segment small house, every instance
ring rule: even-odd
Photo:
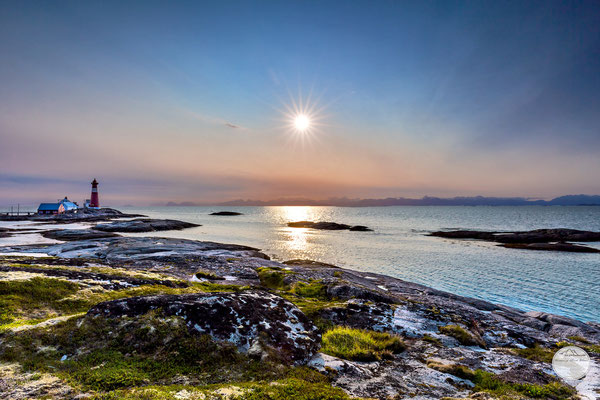
[[[78,211],[78,206],[76,203],[72,202],[66,197],[63,199],[56,203],[41,203],[38,209],[38,214],[43,215],[51,214],[74,213]]]

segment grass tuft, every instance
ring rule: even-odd
[[[446,335],[457,339],[460,344],[468,346],[472,346],[476,345],[480,346],[485,347],[485,343],[481,343],[483,342],[477,338],[467,330],[457,325],[449,325],[445,326],[441,326],[438,328],[439,332]]]
[[[364,330],[338,326],[326,332],[322,338],[322,346],[321,351],[327,354],[337,357],[349,360],[362,361],[376,361],[385,358],[390,358],[392,354],[401,352],[407,348],[404,342],[397,336],[391,334]]]
[[[284,279],[287,274],[292,274],[293,272],[285,270],[279,268],[265,267],[259,267],[257,271],[260,281],[263,286],[267,288],[274,289],[289,290],[289,286],[285,284]]]
[[[519,348],[513,349],[513,352],[522,357],[533,361],[540,362],[551,363],[554,355],[556,351],[546,348],[542,347],[536,344],[533,348]]]
[[[328,298],[327,293],[327,286],[323,284],[321,280],[312,280],[308,283],[304,282],[296,282],[293,287],[292,290],[293,293],[301,297],[313,298],[318,299],[325,300]]]

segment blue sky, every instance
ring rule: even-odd
[[[143,203],[173,200],[208,201],[249,198],[348,196],[352,197],[484,195],[547,197],[568,193],[600,193],[600,184],[595,172],[600,169],[600,7],[597,2],[425,2],[316,2],[23,2],[1,1],[0,14],[0,204],[59,197],[86,197],[88,181],[97,176],[107,202]],[[295,133],[288,125],[293,116],[281,111],[301,98],[316,109],[310,134]]]

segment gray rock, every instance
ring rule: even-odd
[[[44,237],[57,240],[70,241],[93,239],[116,237],[120,236],[114,233],[97,231],[89,229],[66,229],[64,230],[55,230],[45,231],[41,233]]]
[[[279,357],[291,363],[302,364],[310,360],[319,348],[320,336],[317,329],[312,323],[295,305],[280,297],[264,291],[247,291],[236,293],[203,293],[179,295],[165,295],[136,297],[100,303],[89,310],[88,317],[99,316],[113,318],[123,316],[134,317],[143,315],[152,310],[161,309],[164,316],[178,316],[183,318],[190,330],[203,334],[209,334],[214,340],[232,343],[242,352],[250,351],[252,355],[263,354],[263,349],[273,349]]]
[[[118,221],[105,224],[99,224],[92,228],[92,229],[105,232],[147,232],[156,231],[179,230],[200,226],[200,225],[182,221],[165,219],[136,219],[128,221]]]

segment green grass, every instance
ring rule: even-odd
[[[16,333],[5,333],[0,351],[0,360],[6,362],[19,362],[26,371],[50,372],[72,386],[81,390],[98,392],[97,399],[172,399],[182,386],[170,386],[182,377],[197,391],[208,394],[212,393],[215,387],[233,385],[248,389],[243,398],[254,399],[283,399],[288,398],[332,400],[349,398],[342,390],[332,388],[327,377],[314,370],[304,367],[292,367],[269,361],[254,360],[238,352],[234,345],[213,342],[209,335],[200,335],[189,331],[181,317],[164,317],[158,309],[147,314],[133,318],[79,318],[63,322],[46,329],[37,329]],[[67,356],[66,361],[60,361],[63,355]]]
[[[428,342],[437,346],[442,346],[442,342],[438,339],[430,335],[426,334],[422,336],[422,339],[423,341]]]
[[[28,319],[39,321],[48,317],[69,309],[69,305],[61,302],[60,300],[77,292],[81,288],[78,284],[59,279],[35,277],[30,279],[24,280],[0,281],[0,330],[5,329],[12,324],[23,322]],[[37,317],[27,318],[33,314]]]
[[[200,335],[189,331],[182,318],[176,317],[163,317],[158,310],[135,318],[74,318],[46,329],[36,329],[15,333],[5,333],[0,351],[0,360],[20,363],[25,370],[52,373],[64,379],[71,384],[87,390],[106,391],[149,383],[164,383],[176,376],[183,375],[189,376],[199,384],[211,384],[229,380],[276,379],[282,377],[282,373],[272,363],[253,360],[238,352],[234,345],[213,342],[209,335]],[[61,361],[63,355],[67,355],[67,360]]]
[[[22,325],[35,324],[54,317],[77,314],[88,311],[91,307],[101,302],[136,296],[164,294],[176,294],[206,292],[227,292],[245,290],[247,286],[232,285],[207,282],[192,283],[188,287],[174,288],[162,285],[145,285],[113,291],[98,289],[90,290],[81,285],[60,278],[35,277],[25,280],[0,281],[0,332]]]
[[[583,347],[586,351],[591,353],[600,354],[600,345],[585,345],[587,346],[583,346]]]
[[[380,360],[384,358],[391,358],[392,354],[402,352],[406,347],[402,340],[397,336],[391,334],[350,328],[338,326],[326,332],[322,337],[322,346],[321,351],[327,354],[337,357],[349,360],[362,361],[373,361]]]
[[[517,348],[512,351],[521,357],[534,361],[539,362],[551,363],[553,357],[556,352],[551,349],[546,348],[536,345],[531,348]]]
[[[567,338],[571,340],[576,341],[587,344],[591,344],[591,342],[585,338],[580,336],[568,336]]]
[[[479,345],[479,346],[486,345],[482,341],[477,339],[473,334],[461,327],[457,325],[449,325],[445,326],[441,326],[438,328],[439,332],[446,335],[457,339],[460,344],[468,346]]]
[[[224,280],[225,278],[218,276],[214,273],[210,272],[199,271],[194,275],[199,279],[218,280]]]
[[[218,385],[198,387],[175,385],[163,386],[149,386],[137,388],[118,390],[98,395],[92,398],[96,400],[169,400],[182,399],[181,395],[177,396],[178,392],[186,391],[190,399],[219,400],[285,400],[289,399],[306,400],[348,400],[352,399],[342,389],[334,388],[326,381],[309,381],[293,378],[288,378],[271,382],[241,382],[224,385]],[[227,396],[218,390],[231,390],[231,394]]]
[[[325,300],[327,299],[327,286],[323,284],[321,280],[312,280],[308,283],[300,281],[295,283],[292,289],[292,292],[300,297],[313,298]]]

